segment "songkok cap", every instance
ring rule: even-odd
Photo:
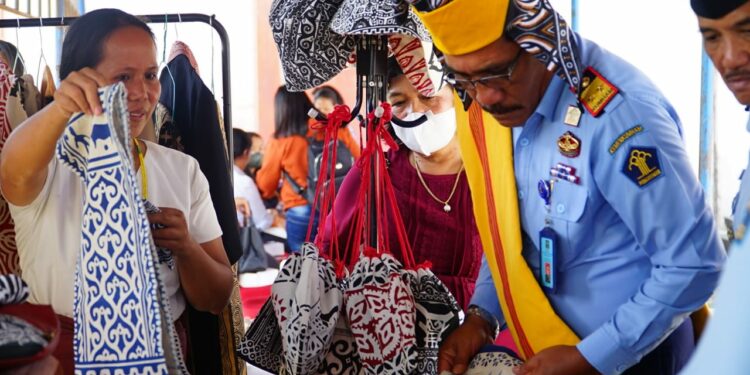
[[[434,44],[443,53],[449,55],[462,55],[480,50],[502,37],[508,38],[545,65],[549,71],[555,70],[560,77],[566,80],[574,92],[579,92],[581,77],[581,70],[579,66],[579,53],[574,34],[565,21],[553,8],[548,0],[529,1],[521,0],[454,0],[447,2],[426,2],[422,0],[408,0],[417,10],[417,14],[430,33]]]
[[[693,10],[698,16],[711,19],[718,19],[723,17],[746,3],[748,0],[691,0],[691,6]]]

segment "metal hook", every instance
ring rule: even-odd
[[[175,37],[178,42],[180,40],[179,36],[178,25],[176,24],[174,25],[175,33]],[[178,23],[181,24],[182,22],[181,14],[179,13],[177,13],[178,19]]]
[[[43,36],[42,32],[43,24],[43,20],[44,19],[40,18],[39,36],[40,48],[40,56],[37,69],[37,74],[36,81],[41,83],[42,69],[42,60],[46,66],[48,66],[48,63],[44,54]]]
[[[13,64],[12,70],[12,74],[14,74],[15,76],[16,68],[17,64],[20,59],[20,49],[19,34],[21,26],[20,23],[20,19],[17,18],[16,21],[17,21],[16,38],[16,53]],[[23,65],[23,60],[22,63]]]
[[[211,39],[211,91],[215,94],[214,83],[215,69],[214,65],[215,57],[215,48],[214,39],[213,20],[215,16],[216,15],[211,15],[209,18],[210,31]]]

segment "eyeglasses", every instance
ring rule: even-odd
[[[508,67],[505,72],[498,74],[485,76],[475,79],[457,78],[454,73],[449,73],[444,80],[455,87],[463,89],[467,91],[475,91],[478,85],[497,90],[506,88],[511,82],[511,78],[519,59],[521,56],[521,49],[519,51]]]

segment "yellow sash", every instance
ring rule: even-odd
[[[490,268],[504,316],[522,358],[527,359],[545,348],[556,345],[575,345],[580,341],[575,333],[557,316],[523,257],[517,194],[514,173],[512,134],[510,129],[502,126],[491,116],[486,113],[474,102],[467,113],[459,109],[464,107],[457,96],[454,101],[457,115],[457,131],[463,160],[472,196],[474,212],[485,255]]]

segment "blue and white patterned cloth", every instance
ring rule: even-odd
[[[95,117],[75,114],[58,142],[56,152],[57,158],[72,169],[84,182],[82,237],[75,278],[74,317],[75,325],[74,346],[75,374],[109,373],[114,374],[147,374],[188,373],[179,354],[179,343],[176,338],[169,306],[158,271],[153,241],[135,175],[128,145],[130,141],[125,85],[118,84],[100,89],[100,97],[105,113]]]

